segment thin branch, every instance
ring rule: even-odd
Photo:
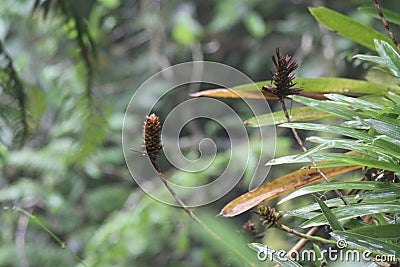
[[[41,228],[46,232],[59,244],[61,248],[66,249],[77,261],[78,262],[84,266],[87,266],[79,256],[63,241],[45,225],[39,220],[36,216],[20,207],[15,206],[10,210],[18,212],[26,216],[33,221]]]
[[[308,241],[308,239],[304,238],[302,238],[289,250],[288,255],[290,258],[294,252],[295,253],[301,250],[301,248],[303,248]],[[312,236],[318,231],[320,227],[318,226],[313,226],[305,235]]]
[[[280,224],[276,225],[277,228],[286,232],[297,236],[303,239],[305,239],[309,241],[316,242],[324,244],[337,245],[337,241],[333,240],[329,240],[321,237],[310,235],[307,234],[311,232],[312,232],[315,227],[314,227],[306,234],[301,233],[282,224]],[[369,251],[368,249],[361,247],[357,246],[347,245],[345,250],[357,250],[362,252]],[[372,258],[371,258],[374,262],[381,266],[388,267],[389,265],[388,263],[376,261]],[[289,251],[288,256],[290,257],[291,253],[295,253],[293,251]],[[379,263],[383,263],[384,264],[379,264]]]
[[[199,217],[192,212],[192,211],[182,200],[176,193],[172,186],[169,183],[160,169],[158,162],[158,157],[161,152],[162,148],[161,139],[161,125],[159,117],[154,113],[149,116],[147,116],[143,128],[143,136],[144,142],[143,147],[146,151],[139,151],[131,148],[132,151],[144,154],[148,156],[154,168],[157,172],[159,177],[174,199],[181,208],[196,222],[201,226],[202,226],[204,230],[210,234],[216,239],[221,242],[229,248],[239,256],[243,261],[247,263],[251,266],[255,266],[249,260],[236,249],[226,242],[204,223],[203,223]]]
[[[300,146],[305,153],[307,149],[304,145],[296,129],[295,128],[291,128],[291,130],[297,142]],[[286,118],[289,124],[291,120],[287,110],[286,105],[283,99],[282,98],[278,101],[280,102]],[[345,203],[343,204],[349,205],[348,201],[344,198],[343,194],[338,190],[337,189],[333,191],[338,195],[338,197]],[[328,184],[329,180],[325,174],[323,173],[321,169],[317,167],[317,171],[323,178]],[[310,155],[307,156],[313,166],[317,166],[317,165],[312,156]]]
[[[214,238],[223,243],[228,247],[231,249],[240,257],[251,266],[256,266],[252,263],[238,251],[226,242],[211,229],[204,223],[201,220],[198,216],[194,214],[190,208],[186,205],[176,193],[175,191],[170,185],[162,172],[158,172],[158,174],[161,180],[172,196],[181,208],[196,222],[207,232],[213,236]]]
[[[377,12],[380,17],[383,24],[389,35],[389,36],[396,47],[398,52],[400,53],[400,48],[398,43],[393,33],[390,29],[389,24],[386,19],[377,0],[372,0],[373,3]]]

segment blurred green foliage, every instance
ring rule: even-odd
[[[163,68],[182,62],[194,60],[208,60],[228,64],[242,71],[254,80],[266,80],[272,67],[270,57],[277,46],[302,61],[299,76],[308,77],[327,76],[360,77],[365,71],[365,65],[350,58],[365,49],[319,26],[308,12],[307,5],[315,5],[309,1],[220,0],[216,1],[165,1],[101,0],[97,1],[61,0],[0,0],[1,81],[0,94],[0,238],[0,266],[81,266],[74,256],[83,260],[86,266],[243,266],[226,248],[204,238],[182,210],[163,205],[143,193],[132,180],[124,162],[121,146],[121,130],[125,109],[136,88],[151,75]],[[363,1],[319,1],[318,5],[325,5],[370,25],[379,25],[379,21],[375,21],[355,10]],[[207,212],[213,217],[228,200],[246,190],[252,176],[251,167],[245,174],[244,181],[227,196],[208,207]],[[232,236],[224,235],[228,242],[243,244],[243,250],[249,250],[234,229],[241,230],[240,224],[251,215],[247,214],[235,220],[223,220],[223,224],[230,227]],[[45,230],[23,213],[2,208],[18,206],[34,215],[66,244],[73,253],[61,247]],[[175,104],[186,97],[187,91],[182,91],[157,106],[159,114],[164,115]],[[143,117],[127,116],[128,126],[132,128],[132,140],[141,143],[141,136],[134,133],[141,129]],[[291,152],[290,140],[282,134],[277,143],[279,155],[285,155]],[[6,62],[17,75],[9,88],[4,85]],[[215,163],[214,169],[224,169],[229,153],[219,153]],[[400,9],[400,2],[385,1],[385,8]],[[184,183],[189,176],[170,169],[171,174],[176,173],[176,178]],[[254,162],[258,158],[257,140],[252,140]],[[212,129],[211,121],[198,125],[202,129]],[[282,175],[284,171],[276,167],[272,173],[273,177]],[[266,238],[282,240],[286,237],[279,233]],[[202,175],[189,177],[206,181],[212,178]],[[188,154],[197,152],[197,145],[192,145]],[[289,249],[292,240],[280,245]],[[144,97],[141,109],[149,104]],[[216,220],[215,225],[221,229],[221,220]],[[218,136],[218,131],[210,131],[210,135]]]

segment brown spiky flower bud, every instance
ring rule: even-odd
[[[298,64],[296,60],[289,56],[288,55],[284,56],[280,54],[279,47],[276,51],[276,57],[272,55],[272,60],[275,66],[275,72],[272,77],[273,85],[262,86],[262,89],[272,93],[281,99],[289,95],[298,94],[301,90],[301,88],[293,88],[297,84],[293,81],[295,77],[293,72],[298,68]]]
[[[279,223],[280,218],[281,220],[282,215],[280,212],[276,212],[275,208],[268,206],[259,206],[257,211],[253,212],[257,214],[258,214],[262,223],[268,228],[277,226]]]
[[[160,171],[158,166],[157,159],[160,153],[162,148],[161,141],[161,126],[160,121],[158,116],[153,113],[149,116],[146,116],[146,120],[144,124],[143,131],[144,144],[143,146],[148,156],[154,167],[158,171]]]

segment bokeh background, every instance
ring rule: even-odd
[[[29,121],[29,134],[22,143],[20,122],[12,102],[8,102],[6,92],[0,87],[1,106],[0,135],[0,266],[82,266],[77,256],[88,266],[243,266],[241,260],[201,229],[180,209],[165,205],[146,195],[134,182],[125,163],[121,146],[121,131],[126,108],[136,89],[153,74],[174,64],[196,60],[213,61],[229,65],[243,72],[254,81],[269,80],[273,69],[271,58],[276,48],[297,58],[301,64],[296,74],[300,77],[336,76],[362,79],[367,67],[360,62],[352,59],[353,55],[369,51],[319,25],[308,12],[308,7],[326,6],[384,32],[382,24],[367,14],[356,10],[361,6],[372,6],[371,1],[352,0],[346,1],[219,0],[215,1],[97,0],[0,0],[0,38],[3,48],[0,55],[2,67],[11,60],[24,90]],[[202,136],[214,139],[218,147],[218,154],[212,166],[206,172],[190,174],[174,169],[162,156],[161,165],[168,177],[183,185],[207,183],[223,171],[229,160],[229,139],[221,126],[210,120],[201,119],[193,122],[182,130],[181,141],[185,155],[194,158],[198,157],[198,142]],[[228,194],[221,199],[207,206],[193,209],[204,216],[206,222],[226,240],[245,250],[249,250],[245,244],[251,239],[242,232],[242,224],[253,216],[250,212],[231,219],[215,217],[226,203],[247,190],[260,151],[257,138],[251,138],[252,158],[241,182]],[[214,86],[205,84],[187,85],[167,95],[156,105],[155,110],[163,119],[173,107],[189,98],[187,94]],[[297,239],[271,229],[262,241],[275,249],[289,249]],[[299,151],[287,130],[277,129],[276,156],[282,156]],[[132,142],[140,145],[143,119],[130,114],[126,119],[126,127],[132,129]],[[244,119],[251,117],[246,105],[239,100],[224,100]],[[268,180],[284,175],[299,166],[272,167]],[[400,10],[400,1],[388,0],[381,4],[387,9]],[[39,221],[69,247],[64,249],[38,222]],[[143,97],[143,108],[153,105]],[[266,149],[273,155],[273,141]],[[271,102],[271,109],[279,111],[279,106]],[[256,253],[249,251],[249,255],[256,259]],[[30,213],[24,213],[12,207],[20,208]],[[296,203],[287,203],[287,209]]]

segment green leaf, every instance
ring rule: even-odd
[[[356,54],[358,55],[353,56],[353,58],[357,58],[361,60],[372,62],[384,67],[385,63],[384,59],[378,56],[366,55]]]
[[[351,233],[348,231],[338,231],[334,234],[341,239],[346,240],[348,245],[352,245],[371,251],[372,253],[384,255],[386,256],[391,255],[395,255],[396,258],[399,259],[400,251],[400,246],[393,244],[374,238],[356,233]]]
[[[293,96],[292,99],[297,102],[299,102],[308,106],[333,114],[337,116],[348,120],[352,120],[354,117],[361,116],[360,114],[353,110],[349,109],[347,105],[345,105],[335,102],[330,102],[318,100],[313,99],[300,96]]]
[[[254,255],[252,251],[245,246],[244,241],[239,235],[231,234],[235,233],[237,228],[232,224],[220,218],[216,218],[214,214],[209,213],[205,212],[200,212],[196,214],[207,227],[209,229],[215,233],[214,236],[210,234],[210,230],[206,231],[206,229],[198,224],[194,225],[197,227],[192,229],[196,232],[196,236],[201,240],[214,251],[221,255],[228,252],[231,256],[242,262],[243,266],[255,266],[260,261]]]
[[[301,265],[289,258],[285,256],[276,254],[276,251],[270,248],[265,245],[258,243],[248,243],[248,246],[253,250],[257,252],[257,256],[259,260],[263,261],[267,259],[268,259],[277,264],[278,264],[283,267],[301,267]]]
[[[335,116],[326,112],[320,111],[315,109],[311,107],[301,107],[297,108],[290,109],[290,118],[292,122],[302,121],[315,120],[326,118],[331,118]],[[249,119],[243,123],[247,126],[254,127],[258,127],[272,125],[279,124],[287,122],[287,120],[283,111],[279,111],[273,113],[260,115]]]
[[[342,102],[357,108],[360,109],[380,110],[386,107],[383,106],[370,101],[365,100],[361,97],[359,98],[349,97],[344,95],[336,94],[325,94],[326,97],[331,100],[338,102]]]
[[[389,188],[380,190],[376,190],[359,193],[356,195],[349,196],[345,196],[345,198],[350,204],[354,204],[358,203],[362,201],[363,204],[370,203],[384,203],[397,202],[400,198],[400,186],[395,188]],[[285,212],[285,214],[298,217],[307,218],[307,219],[311,218],[316,215],[311,216],[307,216],[320,208],[317,203],[313,203],[296,209]],[[328,207],[336,207],[345,205],[341,199],[337,197],[332,199],[326,200],[325,203]]]
[[[392,105],[393,103],[393,112],[394,112],[398,115],[400,115],[400,96],[392,92],[388,92],[385,96],[386,98],[385,100],[389,99]]]
[[[372,158],[367,155],[353,155],[341,153],[324,153],[319,155],[319,161],[334,161],[328,165],[320,165],[325,167],[346,166],[351,166],[356,165],[367,166],[371,168],[376,168],[395,172],[396,173],[400,172],[400,166],[398,163],[394,163],[386,162],[381,159],[376,159]],[[334,164],[338,162],[340,164]]]
[[[377,238],[392,239],[396,239],[399,237],[394,234],[395,233],[400,233],[400,224],[389,224],[385,225],[374,225],[362,227],[350,230],[348,232],[362,234],[367,232],[369,237]]]
[[[346,150],[358,152],[376,158],[380,157],[385,159],[385,161],[390,161],[394,155],[389,155],[387,150],[379,147],[372,144],[366,144],[362,142],[349,139],[338,139],[315,137],[314,136],[307,138],[307,142],[308,141],[316,143],[321,143],[321,145],[316,146],[310,149],[305,152],[299,154],[293,159],[298,159],[303,158],[309,155],[311,155],[325,149],[334,148],[346,149]]]
[[[346,16],[325,7],[318,7],[316,8],[309,8],[310,13],[322,24],[326,27],[331,30],[336,31],[342,36],[352,40],[372,50],[375,50],[374,39],[383,40],[391,44],[391,39],[367,26],[360,23]]]
[[[321,248],[315,243],[313,243],[313,248],[315,252],[316,255],[316,259],[315,266],[325,266],[326,264],[326,260],[324,256],[325,253],[322,253]]]
[[[393,103],[394,104],[400,106],[400,95],[396,94],[392,92],[388,92],[386,95],[386,97],[392,101]]]
[[[374,145],[389,150],[388,154],[399,155],[399,151],[393,148],[393,144],[386,140],[381,139],[369,134],[359,130],[353,129],[346,127],[319,124],[309,123],[286,123],[278,126],[282,127],[293,128],[312,131],[316,131],[327,132],[335,134],[339,134],[357,139],[362,140],[367,143],[370,143]]]
[[[383,158],[373,158],[367,154],[353,155],[342,153],[318,153],[313,155],[314,162],[325,162],[318,165],[319,168],[332,168],[342,166],[366,166],[370,168],[376,168],[391,171],[396,173],[400,172],[400,166],[397,162],[395,163],[388,162],[383,160]],[[300,157],[299,155],[296,156],[289,156],[271,160],[265,165],[272,165],[300,163],[309,163],[309,159],[304,156]],[[317,168],[314,166],[308,166],[311,168]]]
[[[331,211],[327,205],[323,201],[316,197],[317,198],[315,198],[318,203],[325,218],[329,223],[333,231],[340,230],[344,230],[343,226],[341,224],[334,214]]]
[[[387,162],[382,160],[386,158],[371,158],[369,154],[351,155],[343,153],[315,153],[312,157],[316,163],[323,162],[316,167],[323,168],[332,168],[342,166],[367,166],[371,168],[375,168],[387,170],[395,172],[400,172],[400,165],[396,163]],[[281,158],[273,159],[266,163],[267,166],[274,165],[286,164],[303,163],[309,163],[309,159],[305,156],[307,153],[298,155],[282,157]],[[310,168],[317,168],[314,166],[306,165]],[[387,160],[391,158],[386,157]]]
[[[395,24],[400,25],[400,14],[396,12],[389,10],[390,9],[381,8],[382,12],[385,17],[387,21]],[[362,12],[365,12],[371,15],[375,18],[380,20],[381,19],[376,10],[374,7],[359,7],[358,10]]]
[[[297,87],[301,87],[304,92],[332,93],[352,94],[381,94],[389,91],[393,91],[393,88],[384,84],[377,84],[366,81],[353,79],[330,77],[324,77],[322,78],[295,78],[294,81]],[[261,87],[267,85],[271,84],[271,80],[261,81],[254,84],[253,83],[236,86],[230,89],[234,90],[249,91],[253,90],[257,88],[261,90]]]
[[[396,77],[400,77],[400,57],[396,50],[390,45],[387,42],[383,41],[374,40],[374,42],[376,46],[378,54],[385,60],[386,64],[386,65],[392,72]]]
[[[333,209],[332,212],[337,218],[340,221],[367,215],[379,213],[400,213],[400,205],[396,204],[380,203],[375,203],[373,204],[361,204],[348,206],[344,206]],[[320,214],[308,220],[301,225],[302,228],[306,228],[316,226],[329,224],[323,214]]]
[[[386,86],[393,88],[393,90],[399,90],[398,81],[391,73],[387,73],[380,70],[375,67],[372,67],[367,73],[366,77],[365,77],[369,82]]]
[[[379,56],[359,55],[353,56],[362,60],[369,61],[375,63],[379,65],[379,67],[385,67],[389,69],[393,75],[400,79],[400,57],[396,50],[390,45],[387,42],[383,41],[374,40],[377,52],[378,52]]]
[[[396,190],[400,189],[400,186],[392,184],[372,181],[362,181],[358,182],[335,182],[325,183],[314,185],[309,186],[298,190],[290,194],[277,203],[280,204],[297,197],[313,193],[323,191],[328,191],[338,189],[346,189],[350,190],[353,189],[372,190],[385,189]]]
[[[344,95],[336,94],[325,94],[324,96],[329,99],[328,101],[323,101],[300,96],[293,96],[292,98],[293,100],[315,108],[324,111],[331,113],[348,120],[353,120],[355,117],[358,121],[363,118],[369,118],[371,117],[378,118],[383,121],[394,124],[398,124],[398,120],[387,114],[394,112],[394,111],[390,102],[382,103],[378,104],[368,99],[371,98],[367,96],[358,98],[350,97]],[[335,102],[329,101],[329,100],[333,100]]]
[[[366,119],[368,120],[363,120],[366,124],[370,126],[378,132],[378,133],[386,135],[389,137],[393,138],[396,144],[400,145],[400,126],[388,123],[374,119]]]

